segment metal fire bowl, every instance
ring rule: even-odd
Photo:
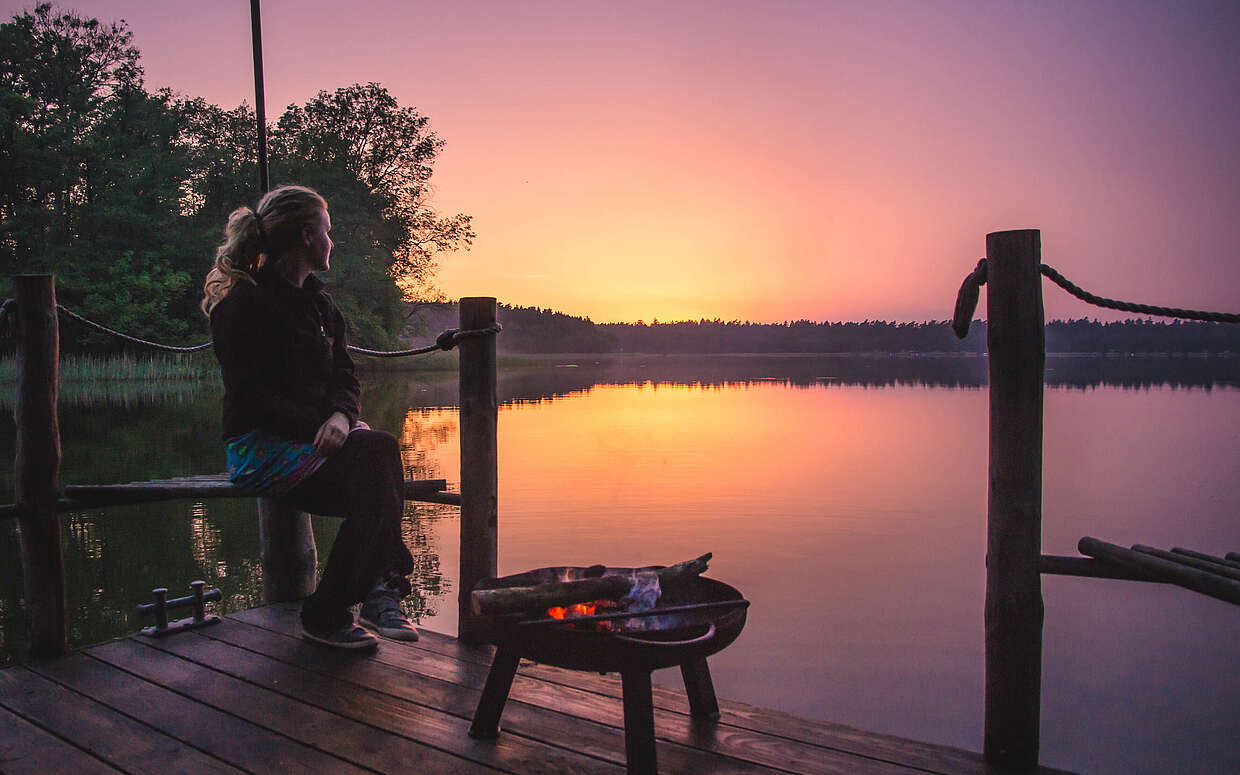
[[[698,577],[676,584],[672,589],[664,590],[656,608],[728,601],[743,601],[737,607],[661,615],[658,620],[658,629],[648,630],[624,629],[625,620],[616,620],[617,632],[575,628],[567,624],[521,626],[529,617],[493,617],[487,620],[487,633],[495,645],[512,649],[524,657],[542,664],[604,673],[638,669],[650,670],[680,665],[710,656],[729,645],[739,636],[748,617],[743,596],[734,587],[710,578]],[[528,585],[586,578],[586,567],[549,567],[511,576],[482,580],[474,588],[487,589]],[[603,575],[624,574],[657,569],[653,566],[645,568],[607,568]]]

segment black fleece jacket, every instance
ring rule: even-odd
[[[257,285],[240,280],[212,310],[210,320],[215,352],[221,366],[225,391],[223,405],[223,437],[227,439],[260,428],[291,441],[312,441],[323,422],[336,410],[347,416],[351,424],[358,420],[360,388],[352,361],[346,349],[346,322],[315,275],[308,276],[301,288],[294,286],[276,270],[260,270],[254,274]]]

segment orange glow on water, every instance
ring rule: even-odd
[[[525,390],[543,399],[501,406],[499,417],[499,574],[553,565],[664,565],[714,551],[709,576],[734,585],[752,602],[745,631],[736,643],[710,659],[717,687],[744,701],[967,747],[980,748],[986,539],[987,394],[984,389],[859,384],[833,380],[794,385],[775,377],[721,386],[657,384],[595,385],[578,392]],[[1209,547],[1235,545],[1237,449],[1230,430],[1240,421],[1236,389],[1183,390],[1104,387],[1086,390],[1047,388],[1043,548],[1047,553],[1070,554],[1082,534],[1109,536],[1118,542]],[[1170,588],[1155,590],[1119,583],[1049,577],[1042,582],[1047,600],[1046,707],[1066,740],[1070,729],[1106,728],[1118,694],[1138,714],[1151,686],[1131,665],[1177,665],[1182,698],[1210,697],[1233,654],[1209,644],[1228,643],[1235,625],[1214,614],[1213,601]],[[455,427],[426,441],[441,475],[458,482]],[[440,522],[441,573],[456,579],[456,520]],[[450,426],[455,408],[412,411],[406,428]],[[455,607],[449,598],[429,627],[454,632]],[[1078,691],[1082,673],[1112,688],[1101,699]],[[1065,762],[1089,760],[1095,738],[1087,735],[1074,755],[1058,754]],[[1209,632],[1194,643],[1196,665],[1184,663],[1185,632]],[[1129,757],[1134,763],[1162,753],[1161,739]],[[1133,720],[1127,715],[1113,727],[1117,740],[1129,740]],[[1201,744],[1199,725],[1185,725],[1185,746]],[[1151,604],[1178,626],[1149,620]],[[1143,724],[1166,721],[1156,708],[1141,717]],[[1236,713],[1222,698],[1210,712]]]
[[[842,498],[882,492],[895,467],[908,456],[905,445],[928,440],[918,392],[876,394],[860,388],[804,390],[773,389],[761,383],[742,386],[710,387],[655,385],[593,388],[589,394],[558,399],[552,412],[540,406],[513,406],[503,414],[500,438],[501,478],[522,490],[534,484],[550,465],[555,467],[558,496],[572,502],[593,496],[597,486],[611,487],[610,497],[625,499],[636,490],[657,487],[666,512],[692,514],[724,496],[751,497],[792,488],[811,473]],[[697,474],[707,462],[715,473],[708,479]],[[900,472],[903,479],[920,478],[917,468]]]

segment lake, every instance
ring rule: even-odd
[[[988,400],[984,359],[769,357],[582,356],[539,359],[541,365],[501,371],[499,383],[499,572],[505,574],[547,565],[663,565],[714,552],[710,574],[739,588],[752,603],[747,628],[736,643],[710,660],[719,696],[879,731],[978,750],[982,745],[983,623]],[[1235,359],[1051,358],[1045,400],[1044,552],[1075,556],[1078,538],[1088,535],[1123,545],[1182,546],[1217,555],[1240,550],[1240,363]],[[1174,587],[1112,580],[1044,577],[1045,621],[1042,705],[1042,762],[1085,773],[1240,772],[1239,608]],[[84,646],[140,628],[132,610],[157,585],[179,594],[197,577],[223,589],[228,611],[262,604],[257,525],[252,500],[155,503],[64,516],[72,642]],[[62,397],[63,483],[115,482],[222,471],[217,384],[186,383],[67,389]],[[446,478],[457,489],[459,447],[454,373],[373,374],[365,379],[364,418],[401,439],[409,478]],[[429,629],[455,634],[458,519],[452,507],[410,504],[404,534],[418,562],[409,610]],[[5,664],[24,658],[16,529],[8,522],[0,528],[0,659]],[[314,518],[321,558],[330,549],[334,520]],[[12,411],[6,411],[0,438],[13,449]],[[655,681],[676,686],[678,671],[661,671]],[[12,492],[11,453],[0,482]]]

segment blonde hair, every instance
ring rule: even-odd
[[[307,186],[285,185],[273,189],[263,196],[256,208],[239,207],[230,214],[226,225],[224,242],[217,248],[214,265],[204,281],[204,297],[200,306],[207,316],[239,280],[255,283],[252,273],[270,261],[279,261],[296,243],[302,227],[314,225],[320,211],[328,207],[323,197]]]

